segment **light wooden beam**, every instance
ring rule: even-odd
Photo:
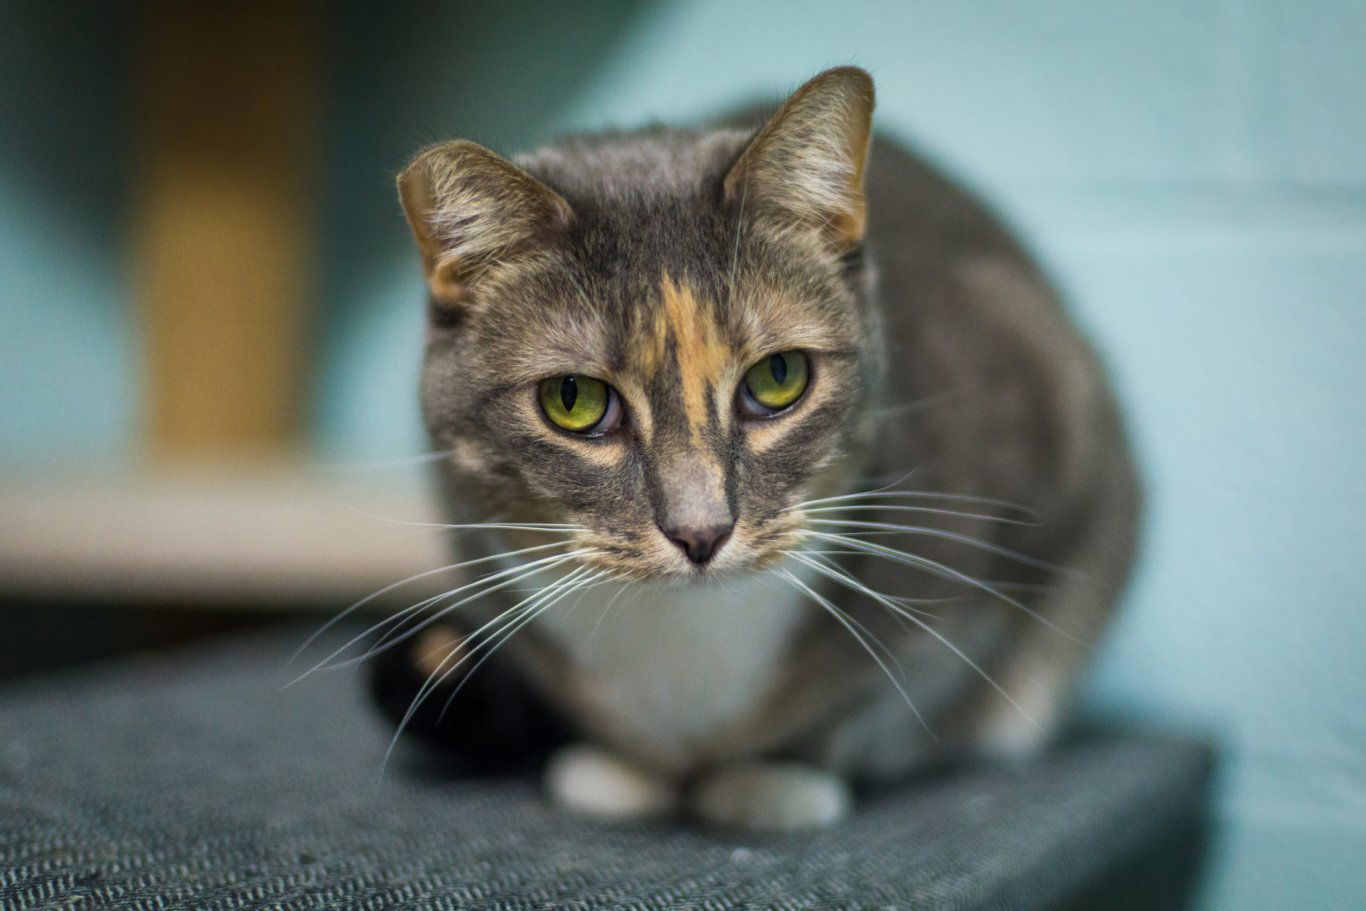
[[[278,453],[289,449],[301,435],[316,265],[315,189],[320,161],[320,43],[314,5],[296,0],[218,5],[147,0],[142,5],[137,81],[138,111],[134,208],[134,282],[145,330],[146,432],[152,453],[176,460]]]

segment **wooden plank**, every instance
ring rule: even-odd
[[[51,602],[69,599],[104,603],[262,606],[315,606],[332,612],[389,584],[451,563],[449,531],[410,524],[441,521],[422,475],[330,470],[322,466],[228,467],[217,464],[202,469],[188,466],[128,474],[16,477],[0,488],[0,514],[6,519],[7,533],[0,536],[0,623],[3,619],[5,597],[21,596]],[[456,572],[418,577],[372,604],[378,610],[401,607],[454,586],[463,576]]]
[[[319,40],[313,5],[295,0],[220,5],[147,1],[142,5],[137,84],[139,96],[138,155],[134,194],[134,282],[145,329],[146,428],[152,453],[173,459],[289,449],[301,435],[309,319],[315,284],[315,192],[320,111]]]

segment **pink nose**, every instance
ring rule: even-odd
[[[691,563],[701,566],[709,562],[728,539],[734,526],[733,522],[726,525],[719,525],[702,528],[692,527],[660,528],[664,535],[684,552]]]

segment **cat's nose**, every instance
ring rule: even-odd
[[[684,552],[691,563],[700,566],[707,564],[728,539],[734,526],[732,522],[728,524],[703,527],[692,527],[660,528],[664,535]]]

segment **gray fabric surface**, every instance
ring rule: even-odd
[[[325,673],[285,690],[285,661],[302,636],[288,633],[237,641],[176,656],[123,662],[22,683],[0,691],[0,908],[380,909],[813,908],[1048,908],[1091,883],[1118,859],[1143,853],[1190,819],[1206,780],[1207,754],[1197,745],[1177,741],[1103,738],[1081,741],[1029,766],[1009,771],[978,768],[931,776],[866,802],[854,819],[827,831],[782,839],[708,833],[682,826],[612,826],[574,818],[546,808],[531,782],[455,780],[411,754],[397,755],[381,780],[378,775],[389,732],[366,704],[355,672]]]

